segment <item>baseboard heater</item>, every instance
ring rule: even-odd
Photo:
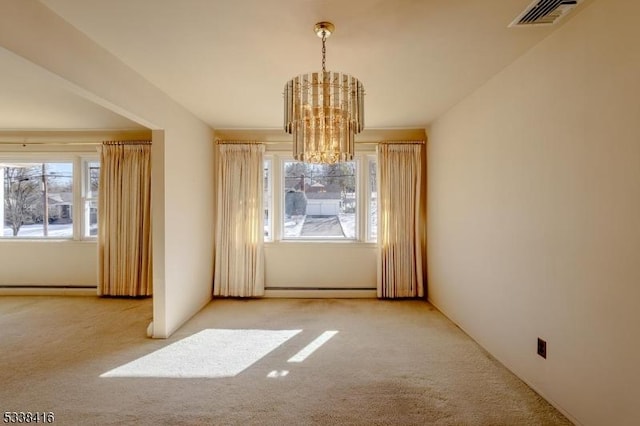
[[[88,286],[54,285],[0,285],[0,288],[42,288],[46,289],[53,288],[76,289],[97,289],[97,286]]]
[[[60,295],[69,296],[73,295],[82,296],[95,296],[97,291],[97,286],[81,286],[59,285],[0,285],[0,296],[35,296],[42,295],[46,296],[55,295]]]
[[[377,298],[377,290],[374,288],[355,288],[333,287],[265,287],[265,297],[280,298]]]

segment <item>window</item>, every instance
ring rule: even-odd
[[[313,164],[294,161],[284,161],[283,166],[283,209],[282,220],[283,238],[288,239],[302,238],[307,239],[323,238],[328,239],[356,239],[357,233],[357,166],[355,161],[333,164]]]
[[[83,194],[84,212],[85,216],[83,222],[84,228],[82,233],[84,237],[96,237],[98,224],[97,219],[98,213],[97,209],[98,197],[98,189],[100,173],[100,164],[96,161],[85,161],[84,164]]]
[[[357,155],[354,161],[331,165],[305,163],[292,160],[288,153],[272,151],[264,159],[264,242],[276,242],[281,240],[294,241],[310,241],[375,242],[377,235],[377,203],[376,174],[377,158],[374,153],[364,153]]]
[[[100,164],[95,161],[82,161],[78,155],[49,161],[34,160],[30,157],[4,158],[0,160],[0,197],[2,204],[0,210],[1,238],[75,239],[92,238],[97,235],[97,189]],[[85,214],[76,215],[77,207],[84,208]],[[75,173],[82,167],[83,173]],[[81,198],[80,188],[84,188]]]
[[[264,159],[264,185],[263,189],[264,219],[264,241],[271,241],[273,233],[272,228],[272,211],[271,180],[272,180],[271,167],[272,162],[271,159]]]
[[[371,155],[368,159],[369,170],[368,171],[368,192],[369,208],[367,217],[368,221],[368,232],[367,239],[370,241],[377,241],[377,158]]]
[[[55,237],[68,238],[73,235],[73,163],[62,162],[50,163],[35,163],[26,162],[3,164],[4,210],[3,215],[3,236],[16,237]]]

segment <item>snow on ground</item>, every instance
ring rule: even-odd
[[[350,239],[356,239],[356,225],[355,221],[356,215],[353,213],[340,213],[338,215],[343,231],[345,235],[345,238]]]
[[[73,224],[50,224],[48,227],[48,237],[53,237],[70,238],[73,234]],[[34,224],[32,225],[23,225],[21,226],[17,237],[43,237],[43,228],[42,224]],[[3,237],[12,237],[13,233],[11,227],[5,226],[3,230]]]
[[[370,215],[371,233],[370,237],[373,241],[377,239],[377,199],[373,196],[372,199],[370,203]]]
[[[285,219],[284,230],[284,238],[299,238],[306,217],[304,214],[299,216],[295,216]],[[356,213],[339,213],[338,216],[346,239],[356,239]],[[371,233],[370,238],[374,241],[377,237],[377,201],[374,197],[370,204],[370,215]]]
[[[284,238],[299,238],[306,216],[304,215],[290,217],[285,220],[284,227]],[[338,216],[346,239],[356,239],[356,215],[353,213],[340,213]],[[48,228],[49,237],[69,238],[72,236],[73,224],[56,225],[58,224],[51,224]],[[18,237],[43,237],[43,228],[41,224],[35,224],[33,225],[23,225],[20,229]],[[372,202],[371,211],[372,237],[376,237],[376,224],[377,220],[376,207]],[[3,232],[3,237],[13,237],[11,228],[5,226]]]
[[[306,215],[296,215],[285,219],[284,228],[284,238],[292,238],[299,237],[306,217]]]
[[[284,238],[299,238],[300,236],[303,225],[307,215],[302,215],[300,216],[293,216],[285,220],[284,229]],[[350,239],[356,239],[356,226],[355,221],[356,215],[353,213],[342,213],[338,215],[343,231],[345,234],[345,238]]]

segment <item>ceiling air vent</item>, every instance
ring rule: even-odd
[[[542,25],[552,25],[556,23],[571,10],[582,0],[535,0],[508,26],[510,27],[529,26]]]

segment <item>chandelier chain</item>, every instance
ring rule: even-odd
[[[326,72],[325,66],[326,60],[326,33],[324,30],[322,33],[322,69],[323,73]]]

